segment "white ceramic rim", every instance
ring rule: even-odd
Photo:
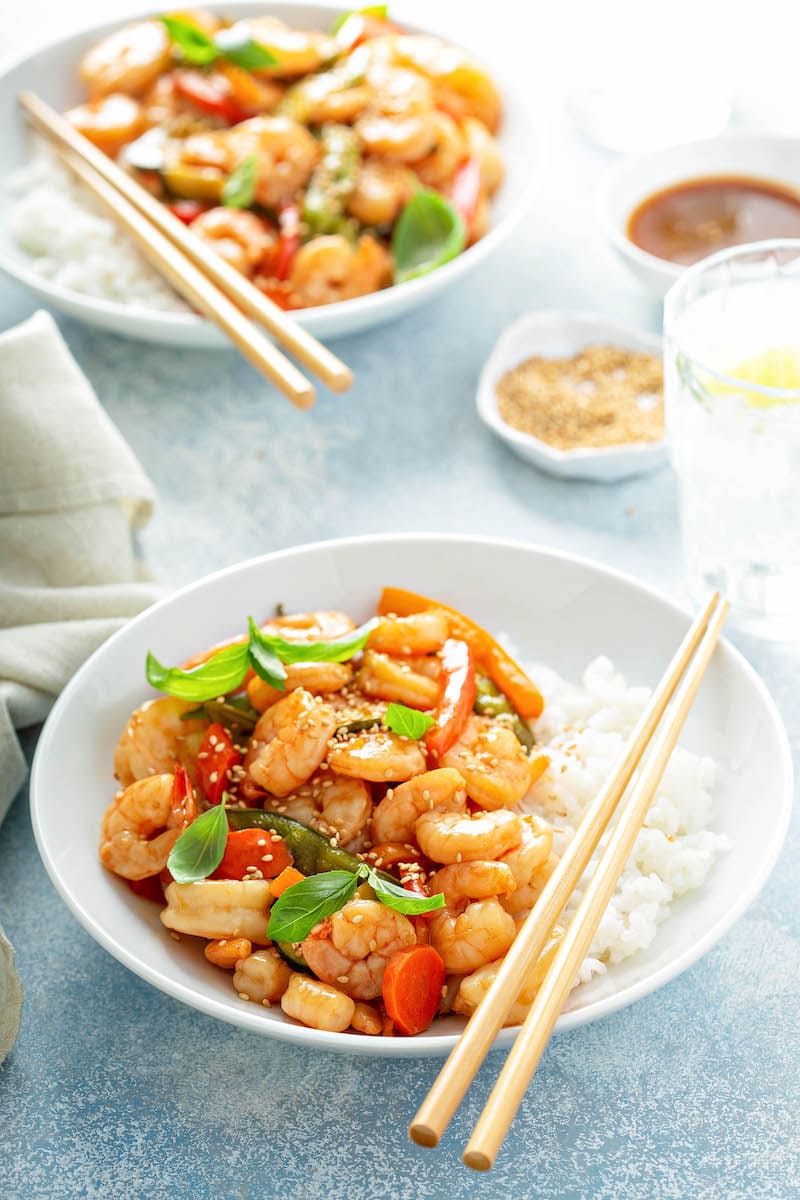
[[[673,263],[643,250],[632,242],[625,233],[625,224],[620,224],[613,214],[611,201],[613,193],[627,175],[634,179],[643,164],[655,162],[668,154],[674,154],[682,150],[695,151],[706,145],[722,145],[734,148],[752,142],[773,142],[778,149],[781,145],[797,145],[797,138],[748,130],[735,132],[694,142],[684,142],[647,153],[628,155],[608,169],[602,182],[598,198],[599,220],[606,237],[618,252],[643,268],[656,272],[675,283],[689,270],[698,265],[684,266]],[[703,173],[696,171],[686,173],[682,171],[675,175],[671,183],[664,183],[657,191],[697,177]],[[624,216],[626,222],[635,208],[635,203]],[[735,250],[742,248],[737,246],[728,249]],[[773,182],[781,182],[777,176]],[[727,250],[716,252],[723,255]]]
[[[151,606],[118,631],[85,662],[59,697],[41,733],[31,770],[29,807],[38,851],[55,889],[82,927],[117,960],[161,991],[199,1011],[235,1025],[289,1043],[338,1052],[397,1058],[448,1054],[458,1040],[458,1035],[418,1036],[414,1038],[375,1038],[360,1034],[341,1035],[288,1024],[270,1023],[270,1029],[244,1005],[240,1011],[159,976],[156,972],[134,961],[130,952],[97,929],[92,914],[83,909],[63,887],[54,867],[45,853],[41,815],[36,801],[41,764],[48,754],[50,733],[61,710],[69,704],[71,694],[103,648],[124,636],[131,625],[146,621],[153,612],[207,586],[210,582],[260,562],[276,562],[294,555],[341,547],[415,541],[421,544],[445,540],[471,546],[475,552],[488,545],[513,548],[567,561],[612,578],[664,605],[688,624],[693,618],[683,607],[628,575],[586,558],[515,539],[486,538],[460,534],[432,533],[395,533],[319,541],[272,552],[223,569],[190,584]],[[693,944],[645,980],[558,1018],[555,1028],[560,1033],[608,1015],[653,992],[689,968],[715,944],[753,902],[769,877],[785,840],[792,811],[793,787],[793,762],[788,738],[775,702],[757,672],[734,646],[722,639],[728,653],[732,654],[761,698],[777,730],[781,747],[782,782],[781,819],[774,827],[758,873],[748,879],[735,904]],[[496,1049],[510,1046],[519,1031],[519,1026],[501,1030],[493,1045]]]
[[[454,43],[471,54],[486,67],[495,79],[503,79],[501,94],[504,109],[512,109],[522,115],[531,128],[532,158],[518,196],[504,217],[477,242],[430,274],[382,289],[369,295],[328,305],[292,311],[310,333],[339,317],[357,320],[364,313],[371,315],[381,312],[401,295],[413,309],[415,296],[427,293],[432,275],[436,277],[437,288],[444,288],[466,270],[476,266],[518,228],[533,202],[546,154],[544,123],[536,114],[534,104],[527,102],[513,79],[509,82],[506,68],[501,72],[482,55],[459,43]],[[104,300],[71,290],[48,280],[17,259],[4,255],[0,248],[0,269],[35,292],[51,295],[54,299],[85,310],[89,314],[118,317],[122,320],[154,320],[177,329],[198,329],[204,326],[213,327],[213,322],[199,315],[123,304],[114,300]],[[0,78],[63,41],[114,25],[158,14],[150,5],[135,7],[118,21],[81,25],[63,37],[40,41],[33,50],[0,60]],[[254,10],[291,7],[287,0],[236,0],[236,8],[251,5]],[[447,33],[403,22],[403,27],[411,33],[432,34],[453,42]],[[312,0],[316,5],[329,9],[333,17],[352,10],[320,0]]]
[[[625,443],[618,446],[564,450],[551,446],[535,436],[516,429],[505,422],[499,412],[496,390],[491,381],[493,360],[504,339],[511,336],[516,327],[535,315],[551,325],[573,321],[589,321],[602,325],[609,335],[633,335],[660,357],[663,351],[663,339],[658,335],[644,331],[626,323],[584,310],[547,310],[524,312],[501,331],[481,371],[477,394],[477,410],[483,421],[502,439],[513,445],[534,451],[539,456],[557,464],[593,463],[599,460],[612,461],[635,457],[649,458],[664,451],[667,444],[666,436],[654,442]]]

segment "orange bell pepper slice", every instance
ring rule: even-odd
[[[520,666],[487,631],[454,608],[406,589],[391,587],[383,587],[377,611],[379,615],[395,614],[405,616],[432,609],[440,609],[448,615],[451,635],[466,642],[470,647],[478,664],[507,697],[521,717],[527,720],[539,717],[545,707],[542,695]]]

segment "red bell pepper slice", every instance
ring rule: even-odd
[[[180,199],[171,203],[167,206],[170,212],[180,220],[184,225],[190,225],[204,212],[208,211],[209,205],[200,201],[189,199]]]
[[[206,798],[211,804],[218,804],[221,800],[223,791],[230,789],[231,783],[229,776],[231,768],[240,764],[243,756],[236,749],[230,735],[223,725],[215,722],[210,725],[201,744],[197,760],[197,771],[198,781]]]
[[[248,868],[256,868],[264,879],[277,877],[283,870],[292,865],[293,859],[283,839],[266,830],[258,828],[248,828],[229,832],[223,857],[211,878],[241,880],[249,875]]]
[[[249,113],[239,105],[233,97],[230,82],[222,75],[205,75],[198,71],[178,70],[174,74],[174,85],[177,92],[202,111],[221,118],[232,126],[248,119]]]
[[[439,760],[449,750],[458,739],[473,708],[476,696],[476,674],[474,657],[468,644],[460,639],[448,638],[439,654],[443,684],[443,690],[434,715],[434,724],[425,736],[426,745],[430,753]]]
[[[481,189],[481,177],[480,160],[475,156],[467,159],[457,170],[450,188],[450,200],[453,206],[462,218],[469,234],[472,229],[477,211]]]
[[[287,203],[281,207],[278,216],[278,221],[280,233],[274,260],[273,276],[279,281],[287,280],[295,256],[301,245],[301,219],[299,207],[293,203]]]

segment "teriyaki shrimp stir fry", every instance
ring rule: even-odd
[[[500,96],[489,74],[461,50],[434,37],[405,34],[394,22],[372,10],[352,13],[327,32],[294,28],[269,15],[228,22],[203,9],[191,9],[145,20],[115,32],[87,52],[77,69],[88,98],[65,115],[93,144],[115,158],[209,246],[283,308],[296,309],[352,299],[430,271],[455,256],[488,231],[490,199],[502,180],[503,162],[495,137],[501,118]]]
[[[146,678],[165,694],[133,712],[115,750],[114,769],[121,788],[102,820],[100,855],[103,865],[162,906],[161,921],[173,935],[203,938],[207,961],[230,972],[240,999],[281,1008],[291,1018],[319,1030],[412,1035],[422,1032],[439,1013],[474,1011],[554,865],[552,829],[540,818],[520,810],[521,803],[549,763],[534,743],[529,722],[542,712],[542,695],[492,636],[460,613],[412,592],[388,587],[382,594],[376,617],[359,627],[342,611],[281,615],[260,625],[249,619],[249,634],[201,653],[181,667],[166,667],[148,654]],[[521,1020],[557,943],[557,933],[530,976],[508,1020]]]

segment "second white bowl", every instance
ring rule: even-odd
[[[532,356],[571,357],[590,345],[617,345],[632,351],[661,355],[661,339],[622,323],[592,313],[551,310],[527,312],[506,328],[497,341],[480,377],[477,398],[478,413],[485,424],[519,456],[548,473],[561,477],[610,482],[652,470],[665,460],[666,439],[650,443],[628,443],[610,447],[564,450],[558,449],[531,435],[513,428],[500,415],[496,390],[499,379],[508,371]]]
[[[631,156],[622,160],[608,171],[600,196],[600,222],[611,245],[626,265],[655,297],[661,298],[687,267],[660,258],[641,249],[628,238],[626,230],[631,214],[647,197],[681,182],[712,176],[746,176],[800,188],[800,140],[795,138],[749,134],[733,134],[684,144],[646,154]]]

